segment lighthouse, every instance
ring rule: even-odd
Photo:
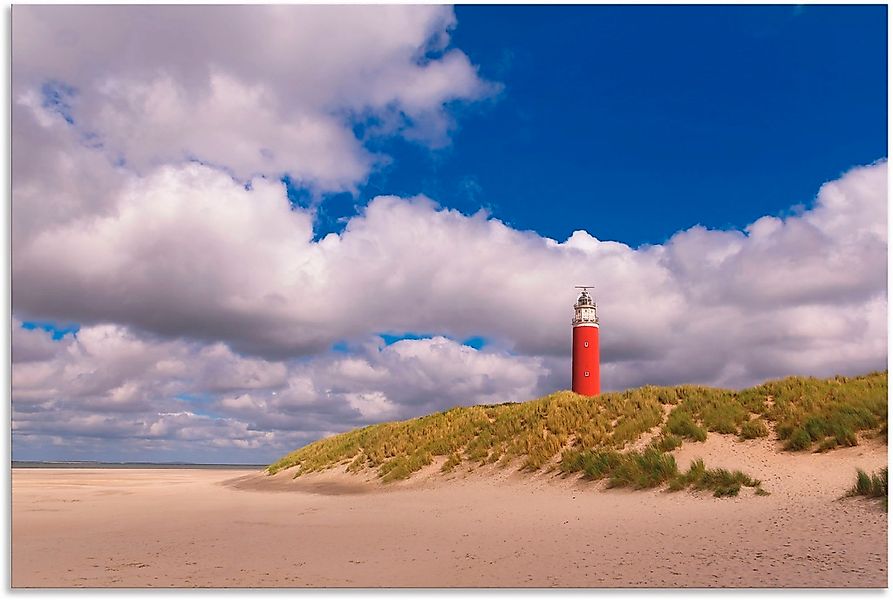
[[[575,286],[583,290],[574,306],[574,317],[572,321],[573,333],[572,364],[572,390],[578,394],[591,396],[600,394],[599,349],[599,320],[597,314],[597,307],[588,290],[594,286]]]

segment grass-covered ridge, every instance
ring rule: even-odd
[[[561,470],[595,476],[595,468],[614,485],[654,487],[645,483],[716,490],[720,487],[736,494],[741,485],[759,486],[744,475],[693,467],[681,475],[668,452],[685,441],[703,441],[708,431],[739,436],[741,440],[775,435],[789,451],[826,451],[836,447],[856,445],[859,432],[875,432],[886,437],[887,403],[887,371],[856,377],[814,378],[790,377],[739,391],[698,386],[645,387],[588,398],[565,390],[525,403],[462,407],[410,420],[373,425],[320,440],[290,453],[268,467],[269,474],[298,466],[295,476],[343,465],[350,472],[373,468],[384,482],[402,479],[432,463],[435,457],[445,457],[444,472],[466,463],[505,465],[518,459],[523,469],[538,470],[559,460]],[[648,431],[657,433],[643,452],[630,449]],[[595,466],[588,461],[606,461],[604,466]]]

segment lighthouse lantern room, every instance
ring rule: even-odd
[[[575,286],[583,290],[574,306],[574,317],[572,321],[573,331],[572,368],[572,390],[578,394],[590,396],[600,394],[599,349],[599,321],[597,313],[597,307],[588,290],[594,286]]]

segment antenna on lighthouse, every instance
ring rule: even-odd
[[[588,303],[592,303],[594,302],[588,291],[590,289],[592,289],[596,286],[573,286],[576,288],[582,290],[580,297],[577,302],[581,302],[585,301]]]
[[[588,292],[589,289],[593,289],[595,286],[589,285],[591,286],[581,286],[573,286],[577,289],[582,289],[580,299],[592,300]]]

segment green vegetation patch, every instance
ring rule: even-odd
[[[582,472],[588,479],[597,480],[609,475],[618,467],[623,459],[623,454],[614,450],[580,450],[573,449],[565,451],[562,455],[559,468],[562,473],[568,474]]]
[[[775,422],[778,438],[785,441],[785,449],[795,451],[812,449],[817,442],[821,452],[840,446],[853,446],[857,444],[857,433],[875,430],[885,431],[887,419],[887,372],[879,372],[857,377],[837,377],[826,380],[813,378],[793,377],[761,385],[755,389],[772,399],[772,405],[767,411],[767,418]]]
[[[624,454],[614,450],[566,450],[562,455],[560,470],[566,474],[581,473],[587,478],[593,480],[608,478],[610,487],[631,487],[638,489],[657,487],[667,482],[679,473],[675,461],[671,454],[663,452],[652,446],[642,451],[630,451]]]
[[[769,434],[769,430],[765,422],[757,418],[746,422],[741,427],[740,435],[742,439],[753,439],[763,437],[767,437]]]
[[[449,456],[447,461],[443,464],[441,468],[441,472],[446,473],[451,472],[457,465],[461,464],[462,460],[458,453],[454,453]]]
[[[698,386],[679,386],[678,390],[679,402],[670,414],[667,425],[668,432],[696,441],[704,441],[707,431],[725,434],[738,434],[742,425],[748,420],[752,409],[761,410],[761,404],[756,396],[746,396],[741,399],[736,391]]]
[[[678,469],[674,458],[671,454],[662,452],[656,448],[650,447],[641,452],[635,451],[624,454],[616,468],[611,471],[609,478],[609,487],[631,487],[635,489],[654,488],[662,485],[678,474]]]
[[[658,449],[663,452],[668,452],[676,449],[682,446],[683,442],[681,438],[677,435],[665,433],[651,443]]]
[[[710,490],[714,492],[714,496],[719,497],[737,496],[742,486],[756,488],[757,495],[769,495],[766,491],[761,488],[761,482],[738,470],[732,471],[720,468],[707,469],[702,459],[695,459],[685,473],[681,473],[670,483],[670,490],[675,491],[687,488],[697,490]]]
[[[668,491],[679,491],[684,489],[711,490],[718,497],[737,496],[742,486],[755,488],[759,495],[768,495],[760,486],[761,482],[740,471],[731,471],[724,469],[707,469],[701,459],[694,460],[686,472],[680,472],[673,456],[653,445],[644,450],[622,453],[612,450],[566,450],[562,455],[560,470],[566,474],[582,473],[587,479],[596,480],[607,478],[609,487],[631,487],[635,489],[656,488],[667,484]]]
[[[778,439],[783,441],[785,449],[791,451],[809,450],[818,445],[817,451],[825,451],[842,446],[857,445],[857,433],[874,431],[885,439],[887,419],[887,371],[856,377],[837,377],[825,380],[809,377],[790,377],[739,391],[693,386],[680,386],[675,389],[677,401],[664,426],[664,431],[692,441],[703,441],[708,433],[737,434],[744,440],[770,435],[769,423],[774,423]]]
[[[382,464],[378,469],[378,474],[383,482],[387,482],[401,479],[405,479],[423,467],[432,463],[433,459],[432,455],[428,452],[418,452],[405,456],[399,456]]]
[[[870,475],[861,469],[857,470],[856,484],[848,491],[848,496],[863,496],[871,498],[881,498],[884,510],[888,509],[888,468],[885,467],[880,471]]]
[[[691,414],[681,409],[677,408],[672,411],[669,416],[665,428],[666,433],[678,436],[689,440],[702,442],[706,440],[707,434],[705,429],[696,424]]]

